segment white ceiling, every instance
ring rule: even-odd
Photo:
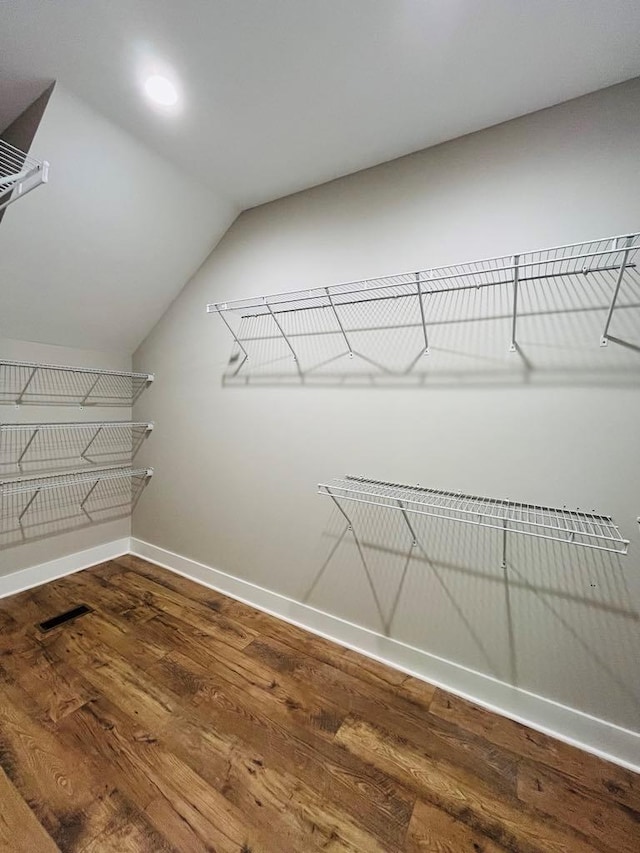
[[[636,0],[382,0],[111,0],[102,4],[80,0],[4,0],[0,9],[0,75],[24,78],[56,78],[107,117],[241,207],[247,207],[639,75],[640,2]],[[138,76],[148,61],[169,64],[184,90],[184,108],[180,116],[157,115],[140,97]]]

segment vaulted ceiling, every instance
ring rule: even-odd
[[[245,208],[639,75],[640,3],[636,0],[315,0],[111,0],[101,3],[77,0],[4,0],[0,12],[0,72],[15,77],[57,79],[89,104],[200,181]],[[143,101],[140,93],[141,75],[165,66],[177,79],[184,96],[184,109],[175,116],[157,115]]]

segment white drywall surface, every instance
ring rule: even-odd
[[[574,315],[564,324],[524,328],[521,345],[533,368],[529,371],[508,352],[508,333],[482,372],[479,366],[488,326],[455,328],[439,341],[435,331],[428,377],[422,386],[370,388],[336,381],[319,388],[273,382],[263,387],[221,387],[232,343],[219,318],[205,314],[206,303],[474,259],[627,232],[640,228],[638,140],[640,136],[640,81],[635,80],[243,213],[135,354],[134,369],[156,371],[157,381],[136,407],[136,417],[157,421],[157,432],[141,458],[153,460],[157,478],[133,517],[136,537],[383,633],[370,586],[349,533],[318,580],[318,575],[343,526],[329,500],[315,495],[316,482],[345,473],[545,504],[593,509],[612,514],[631,543],[626,559],[515,536],[510,540],[506,581],[500,565],[501,541],[499,533],[440,521],[422,530],[429,559],[411,561],[388,632],[393,638],[618,725],[638,730],[640,703],[636,671],[640,648],[640,540],[636,518],[640,512],[640,354],[627,348],[598,346],[605,310]],[[387,615],[397,594],[409,541],[399,519],[356,514],[373,585]],[[470,340],[478,343],[472,358],[464,356]]]

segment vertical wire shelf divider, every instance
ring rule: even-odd
[[[117,421],[95,422],[64,422],[0,424],[0,473],[22,473],[30,469],[84,467],[96,467],[114,462],[131,463],[155,425],[151,422]]]
[[[9,205],[25,195],[32,190],[48,181],[49,163],[45,161],[41,161],[31,156],[3,140],[0,140],[0,211],[4,210]]]
[[[519,291],[526,282],[551,282],[559,287],[587,278],[598,283],[609,296],[609,303],[599,343],[604,346],[617,341],[609,330],[622,285],[629,275],[638,283],[635,258],[640,246],[640,234],[633,233],[459,264],[288,292],[208,304],[207,312],[220,316],[239,350],[232,359],[238,362],[233,375],[238,374],[249,357],[250,344],[256,340],[250,329],[235,331],[227,315],[241,316],[243,322],[262,317],[273,323],[270,336],[284,341],[300,372],[296,340],[305,335],[335,335],[344,345],[344,355],[357,355],[352,335],[363,328],[352,309],[348,314],[343,309],[408,301],[412,307],[402,325],[409,322],[421,330],[423,355],[430,354],[429,297],[435,294],[471,291],[494,287],[508,288],[511,307],[508,351],[518,352]],[[313,312],[315,327],[310,332],[287,322],[290,315]],[[391,320],[385,328],[398,328]]]
[[[0,403],[17,405],[32,404],[61,406],[65,405],[90,406],[120,406],[131,407],[142,393],[154,380],[154,374],[128,372],[5,360],[0,360]]]
[[[503,554],[502,567],[506,568],[506,546],[508,534],[518,534],[623,555],[627,555],[629,540],[623,538],[619,529],[610,516],[587,512],[529,504],[422,487],[392,483],[353,476],[345,476],[318,485],[318,493],[331,498],[352,528],[350,517],[341,502],[354,502],[393,510],[402,514],[415,541],[415,534],[408,518],[409,514],[420,515],[500,530],[503,536]]]

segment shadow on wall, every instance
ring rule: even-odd
[[[411,516],[414,539],[400,513],[364,504],[350,504],[351,528],[336,508],[325,531],[320,568],[301,598],[308,604],[353,619],[353,613],[344,614],[343,601],[359,601],[360,620],[380,633],[512,684],[575,706],[580,696],[579,706],[606,717],[607,704],[622,701],[632,719],[640,714],[640,693],[632,676],[625,680],[619,673],[634,673],[640,651],[640,614],[628,607],[630,596],[624,574],[624,556],[521,535],[509,534],[504,569],[501,532],[424,516]],[[550,644],[558,651],[550,660],[548,652]],[[563,695],[558,695],[557,684],[563,684]],[[414,604],[425,602],[419,611]]]
[[[614,269],[598,277],[579,275],[521,281],[518,298],[517,347],[510,352],[513,311],[513,287],[505,284],[423,293],[424,317],[423,326],[417,295],[405,293],[395,297],[339,305],[339,326],[332,306],[276,312],[242,315],[230,360],[223,376],[223,386],[288,385],[346,387],[432,386],[445,387],[539,384],[543,385],[640,386],[640,276],[634,266],[626,271],[610,327],[607,346],[600,347],[615,280]]]

